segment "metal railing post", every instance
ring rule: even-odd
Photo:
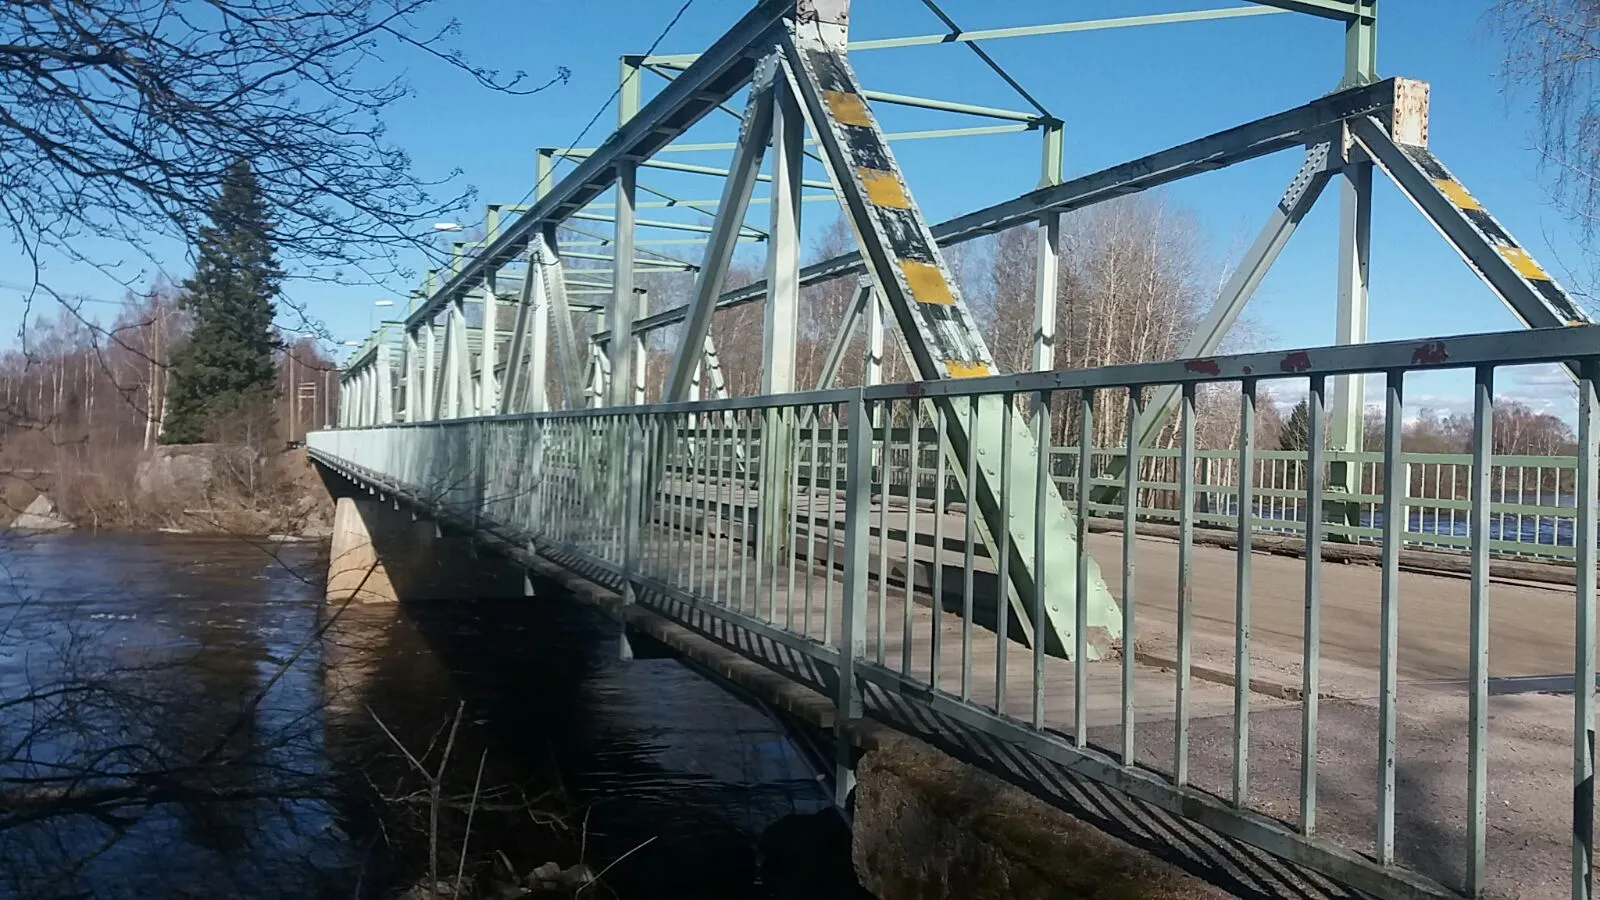
[[[872,442],[864,437],[871,434],[872,424],[866,401],[860,393],[848,400],[849,433],[846,446],[844,579],[835,735],[837,765],[835,784],[837,806],[844,808],[855,781],[852,749],[845,732],[849,721],[861,718],[864,712],[862,695],[856,679],[855,667],[866,651],[869,531],[870,527]]]
[[[643,438],[644,420],[641,416],[629,415],[622,418],[620,423],[625,433],[624,448],[626,463],[625,471],[617,472],[623,479],[622,489],[624,494],[622,532],[622,603],[624,607],[634,604],[638,599],[636,584],[640,559],[641,521],[645,506],[642,494],[645,482],[644,455],[649,452],[649,442]],[[633,655],[626,631],[626,618],[620,615],[619,650],[622,659],[632,659]]]

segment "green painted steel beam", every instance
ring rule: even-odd
[[[875,292],[881,296],[913,361],[918,381],[932,386],[996,373],[994,358],[941,253],[934,234],[916,204],[844,52],[842,34],[836,42],[793,25],[781,45],[785,73],[821,146],[860,245]],[[1007,615],[1015,611],[1015,624],[1035,648],[1073,659],[1096,659],[1110,652],[1122,629],[1120,612],[1096,564],[1074,534],[1077,525],[1054,485],[1039,486],[1035,432],[1005,397],[997,394],[977,397],[972,404],[933,400],[946,417],[945,453],[976,509],[979,537],[999,558],[998,665],[1003,670]],[[715,297],[700,297],[695,312],[709,318]]]
[[[715,216],[718,198],[669,201],[642,201],[636,205],[640,208],[666,209],[689,208]],[[831,192],[827,193],[806,194],[802,198],[802,202],[836,202],[837,198]],[[599,202],[586,205],[585,210],[598,210],[613,209],[615,204],[608,202]],[[770,204],[770,197],[752,197],[750,204]],[[1002,129],[1024,131],[1032,129],[1025,126],[995,126]],[[512,207],[513,211],[525,211],[526,207]],[[641,244],[655,242],[635,242]]]
[[[1031,122],[999,125],[975,126],[944,129],[920,130],[888,133],[885,137],[892,142],[1006,134],[1035,130],[1036,125]],[[659,153],[717,152],[730,152],[736,147],[735,142],[706,142],[708,143],[675,144],[662,148]],[[702,201],[679,201],[685,205],[704,203],[716,203],[715,199]],[[574,148],[573,152],[593,152],[596,148]],[[811,147],[816,145],[815,139],[807,139],[806,144]],[[521,207],[508,206],[503,208],[520,211]],[[767,202],[765,198],[760,198],[760,202]],[[753,198],[751,202],[759,202]]]
[[[700,224],[675,222],[659,220],[637,219],[634,224],[638,227],[645,227],[705,234],[709,234],[713,231],[711,226]],[[581,212],[572,214],[569,219],[604,222],[615,222],[615,217],[596,213]],[[758,238],[765,237],[763,233],[743,225],[741,237]]]
[[[695,164],[681,163],[650,159],[638,162],[640,167],[724,177],[728,176],[728,171],[723,168]],[[802,183],[808,188],[832,190],[832,186],[826,182],[809,180]],[[758,173],[756,180],[760,182],[770,182],[770,176]],[[575,158],[580,158],[584,155],[575,150],[570,154]]]
[[[697,268],[695,264],[683,261],[660,259],[643,259],[636,257],[634,261],[635,265],[655,270],[671,267],[682,267],[685,271]],[[613,255],[573,251],[568,251],[563,243],[560,255],[564,258],[571,258],[610,262],[614,259]]]
[[[1035,112],[1026,112],[945,100],[871,90],[863,90],[860,94],[868,100],[902,106],[1023,122],[1038,122],[1048,118]]]
[[[1250,0],[1250,2],[1284,11],[1305,14],[1344,21],[1348,21],[1372,16],[1369,5],[1351,0]]]
[[[1290,9],[1288,3],[1191,11],[989,29],[965,30],[955,35],[946,33],[854,41],[847,43],[848,50],[852,52],[988,40],[994,40],[1113,29],[1250,17],[1296,11],[1304,11],[1322,15],[1338,15],[1338,9],[1352,4],[1329,1],[1327,5],[1333,8],[1318,11]],[[646,57],[645,65],[672,68],[688,66],[698,54],[676,54]],[[1321,3],[1311,2],[1302,5],[1321,8]],[[1283,8],[1264,8],[1277,5]]]

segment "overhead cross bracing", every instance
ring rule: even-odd
[[[431,283],[404,321],[356,352],[347,368],[352,425],[725,397],[728,373],[710,326],[717,311],[760,302],[760,372],[760,394],[828,387],[857,328],[867,329],[865,380],[880,380],[886,354],[921,383],[987,378],[994,389],[954,402],[931,390],[911,409],[912,423],[936,423],[942,470],[974,510],[975,539],[996,562],[1003,611],[1031,644],[1078,661],[1121,651],[1125,621],[1085,547],[1087,505],[1069,510],[1052,479],[1038,481],[1018,456],[1042,459],[1054,452],[1037,420],[1015,413],[1030,400],[1006,395],[1004,375],[945,258],[946,248],[1016,226],[1038,227],[1031,367],[1053,370],[1062,214],[1274,153],[1299,153],[1300,167],[1265,212],[1264,227],[1182,354],[1202,370],[1314,202],[1337,182],[1340,200],[1337,341],[1357,345],[1366,338],[1368,264],[1374,173],[1391,180],[1501,300],[1529,327],[1564,327],[1589,321],[1566,293],[1428,148],[1428,85],[1377,75],[1374,1],[1300,0],[1025,27],[968,29],[936,2],[924,3],[945,28],[942,33],[851,42],[844,0],[770,0],[758,4],[704,52],[687,56],[623,56],[618,129],[598,146],[540,150],[531,201],[491,206],[484,240],[463,245],[436,290]],[[1341,23],[1345,66],[1327,78],[1332,91],[1282,111],[1070,180],[1063,175],[1067,125],[984,48],[994,41],[1157,25],[1236,21],[1305,14]],[[993,136],[1021,130],[1041,136],[1038,186],[940,223],[929,223],[896,153],[908,142]],[[856,75],[851,54],[940,45],[974,56],[1018,97],[1014,109],[875,90]],[[801,287],[846,278],[853,294],[827,355],[821,384],[799,384],[795,362]],[[812,423],[774,407],[760,423],[759,458],[736,461],[781,484],[795,477],[795,443]],[[820,203],[837,204],[858,249],[801,266],[802,212]],[[1328,446],[1338,454],[1360,449],[1363,374],[1332,375]],[[1129,403],[1128,459],[1171,423],[1182,389],[1175,384]],[[752,533],[767,557],[796,552],[780,525],[797,515],[776,491]],[[879,117],[896,108],[987,121],[978,125],[890,132]],[[1115,462],[1078,499],[1105,506],[1138,483],[1137,471],[1121,479]],[[659,272],[678,271],[694,285],[676,305],[648,295]],[[730,287],[727,276],[743,246],[766,264],[748,285]],[[656,388],[645,379],[651,339],[673,355]],[[1356,471],[1335,455],[1329,488],[1356,494]],[[736,122],[736,140],[703,140],[711,124]],[[613,472],[630,463],[615,446],[593,463]],[[884,435],[896,424],[880,416],[869,427]],[[645,100],[647,77],[660,77],[660,91]]]

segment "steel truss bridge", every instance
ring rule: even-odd
[[[596,148],[541,151],[533,203],[490,206],[485,239],[460,245],[448,271],[432,273],[404,321],[386,323],[353,354],[343,372],[338,428],[308,437],[314,458],[375,491],[593,574],[633,602],[709,631],[733,626],[805,662],[793,677],[818,680],[844,721],[882,713],[883,694],[1258,849],[1316,877],[1382,896],[1504,895],[1490,824],[1502,750],[1491,734],[1491,585],[1511,557],[1548,559],[1565,598],[1563,619],[1542,624],[1575,674],[1562,722],[1572,783],[1557,801],[1570,896],[1589,897],[1592,880],[1597,401],[1600,330],[1428,148],[1428,84],[1376,75],[1374,0],[1273,0],[1219,9],[1004,29],[964,30],[931,0],[946,34],[850,42],[847,0],[762,0],[701,54],[623,57],[619,128]],[[1343,24],[1346,67],[1336,89],[1304,104],[1078,178],[1062,177],[1063,126],[983,50],[983,43],[1013,37],[1277,14],[1321,17]],[[1053,369],[1063,214],[1279,151],[1304,160],[1178,360],[1080,371]],[[1383,344],[1366,344],[1368,254],[1374,173],[1388,177],[1529,330]],[[1417,862],[1406,809],[1407,679],[1401,625],[1409,553],[1446,553],[1466,579],[1446,608],[1459,627],[1461,713],[1446,731],[1459,795],[1426,824],[1454,853],[1451,867]],[[1333,181],[1339,184],[1338,346],[1218,357],[1220,343],[1309,209]],[[896,141],[1010,131],[1041,134],[1044,179],[1036,189],[937,224],[923,217],[891,148]],[[1335,815],[1318,774],[1346,763],[1317,750],[1352,738],[1327,734],[1322,628],[1329,555],[1369,550],[1372,646],[1363,767],[1340,773]],[[1039,228],[1031,372],[1002,374],[944,258],[948,247],[1020,225]],[[932,43],[965,44],[1036,110],[1021,112],[865,90],[851,65],[852,54]],[[1578,388],[1576,456],[1511,458],[1494,453],[1495,374],[1507,366],[1564,365]],[[1436,370],[1463,370],[1473,385],[1471,452],[1458,457],[1401,450],[1406,382]],[[796,383],[801,287],[846,278],[855,291],[815,386]],[[715,313],[753,302],[762,305],[760,395],[730,398],[710,326]],[[1259,385],[1303,386],[1310,401],[1307,452],[1261,448],[1255,430]],[[838,201],[857,249],[801,266],[801,208],[819,197]],[[906,135],[885,132],[875,109],[886,104],[989,117],[1004,123]],[[1230,448],[1198,446],[1195,403],[1206,390],[1237,398],[1238,435]],[[688,304],[642,310],[636,276],[665,269],[693,275]],[[657,169],[721,177],[717,200],[688,200],[641,184],[640,173]],[[1383,378],[1386,414],[1381,452],[1362,451],[1364,376]],[[680,138],[742,93],[736,141],[688,146]],[[646,338],[667,328],[676,349],[659,396],[645,396]],[[725,281],[739,243],[765,243],[765,278],[732,290]],[[840,362],[859,328],[868,329],[865,385],[835,387]],[[1293,641],[1271,650],[1251,624],[1278,606],[1292,611]],[[1212,644],[1194,613],[1208,590],[1227,594],[1224,635]],[[896,344],[915,381],[880,385],[884,342]],[[1095,446],[1093,422],[1111,408],[1129,422],[1116,446]],[[1289,576],[1251,550],[1288,541],[1299,548]],[[1290,672],[1293,690],[1261,693],[1254,665]],[[1252,721],[1290,736],[1277,758],[1252,741]],[[672,161],[681,150],[731,152],[725,169]],[[709,215],[711,224],[639,218],[643,208]],[[1170,659],[1139,651],[1147,633],[1171,636]],[[650,249],[687,241],[704,247],[697,261]],[[636,237],[640,228],[698,235],[660,243]],[[646,102],[640,86],[647,71],[666,81]]]

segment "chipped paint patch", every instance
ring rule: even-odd
[[[865,103],[861,96],[855,92],[832,90],[823,90],[823,98],[834,120],[843,125],[859,127],[870,127],[872,122]]]
[[[1436,188],[1442,193],[1457,207],[1464,210],[1481,210],[1482,206],[1461,183],[1451,178],[1434,178],[1433,182]]]
[[[1437,365],[1448,361],[1449,355],[1445,343],[1440,340],[1421,344],[1413,353],[1411,362],[1415,365]]]
[[[919,303],[942,305],[952,305],[956,302],[953,293],[938,266],[911,259],[902,259],[898,261],[913,300]]]
[[[1535,281],[1548,281],[1552,280],[1548,274],[1531,256],[1527,251],[1518,246],[1502,246],[1496,247],[1501,256],[1523,277]]]
[[[912,205],[899,180],[892,172],[866,168],[857,168],[857,176],[861,183],[870,202],[877,206],[898,209],[909,209]]]
[[[981,377],[991,374],[991,367],[986,363],[979,361],[975,362],[952,360],[945,363],[946,368],[951,378]]]
[[[1281,362],[1279,367],[1281,372],[1305,372],[1311,368],[1311,361],[1307,351],[1301,350],[1288,353]]]
[[[1216,376],[1221,374],[1220,367],[1216,361],[1212,359],[1197,359],[1185,361],[1185,370],[1189,372]]]

